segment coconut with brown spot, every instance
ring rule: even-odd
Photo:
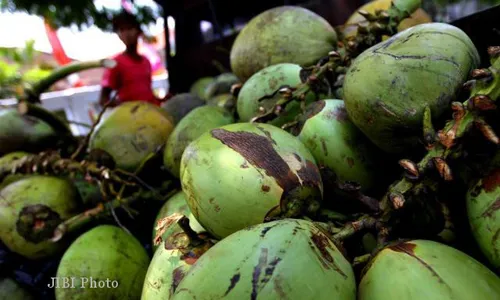
[[[306,67],[314,65],[336,47],[337,35],[334,29],[327,21],[317,14],[305,8],[297,6],[280,6],[266,10],[250,20],[240,32],[233,44],[230,55],[231,70],[243,83],[255,73],[269,66],[282,63],[291,63]]]
[[[361,185],[361,191],[365,192],[373,187],[376,181],[377,169],[376,163],[377,159],[376,155],[378,150],[350,120],[345,109],[344,101],[335,99],[328,99],[315,102],[308,107],[307,111],[301,118],[296,135],[311,152],[314,156],[318,165],[328,168],[335,173],[335,179],[341,182],[355,182]]]
[[[452,247],[429,240],[414,240],[392,244],[380,251],[365,268],[358,290],[358,300],[418,300],[422,299],[437,300],[500,299],[500,278],[485,266],[466,254]]]
[[[161,108],[149,103],[141,101],[126,102],[116,107],[97,125],[95,130],[90,139],[90,150],[94,150],[99,149],[109,154],[114,160],[116,167],[128,171],[134,172],[147,157],[166,142],[174,127],[173,119],[164,111]]]
[[[309,299],[328,300],[332,299],[349,300],[356,300],[356,283],[352,267],[325,232],[312,222],[298,219],[286,219],[253,226],[236,232],[219,242],[202,255],[191,268],[177,288],[173,300],[190,299]]]
[[[189,93],[182,93],[174,96],[161,104],[161,108],[167,112],[169,116],[173,117],[174,124],[178,124],[189,112],[198,107],[205,105],[205,101],[196,95]]]
[[[65,239],[55,243],[49,240],[53,237],[55,228],[63,221],[77,214],[82,203],[77,190],[69,179],[40,175],[33,175],[28,177],[19,179],[5,186],[0,192],[0,239],[10,250],[30,259],[43,259],[58,253],[67,245]]]
[[[349,68],[344,79],[343,92],[343,99],[351,121],[377,146],[388,153],[401,153],[419,145],[423,129],[423,119],[425,108],[429,107],[434,121],[449,109],[451,102],[456,99],[471,71],[479,65],[480,59],[478,52],[469,37],[460,29],[452,25],[441,23],[430,23],[415,26],[397,34],[391,38],[368,49],[358,56]]]
[[[483,253],[495,269],[500,272],[500,168],[496,167],[485,176],[476,182],[469,190],[467,194],[467,208],[468,216],[473,235]]]
[[[62,257],[57,270],[56,277],[61,278],[73,278],[74,288],[55,288],[55,300],[64,300],[68,299],[77,300],[140,299],[144,279],[150,260],[148,254],[136,238],[119,227],[111,225],[100,225],[83,233],[71,244]]]
[[[182,155],[187,145],[204,133],[214,128],[230,124],[235,121],[232,115],[222,108],[214,106],[210,106],[206,106],[198,107],[192,111],[182,120],[178,123],[169,137],[166,143],[163,155],[163,161],[164,165],[171,174],[178,178],[179,176],[180,166]]]
[[[171,299],[178,285],[193,265],[214,243],[206,233],[197,234],[190,225],[191,221],[187,222],[187,217],[177,213],[179,223],[172,222],[165,225],[164,231],[171,232],[173,227],[177,228],[182,227],[181,231],[171,235],[160,243],[149,265],[145,278],[142,291],[141,300],[162,300]],[[175,218],[177,215],[172,215],[171,217]],[[185,221],[182,225],[180,223]]]
[[[180,177],[183,190],[186,194],[189,207],[201,225],[216,238],[223,238],[245,227],[264,222],[265,217],[314,215],[322,199],[323,186],[319,171],[314,158],[307,148],[296,137],[277,127],[267,124],[237,123],[210,130],[191,143],[184,151],[181,162]]]

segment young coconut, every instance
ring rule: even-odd
[[[181,161],[182,155],[187,145],[204,133],[214,128],[230,124],[235,121],[231,114],[225,110],[218,107],[208,105],[196,108],[192,111],[182,120],[177,124],[167,141],[164,151],[163,161],[164,165],[171,174],[178,178],[179,178],[180,163]]]
[[[195,95],[204,100],[206,100],[205,97],[205,92],[206,88],[216,79],[213,77],[202,77],[197,80],[192,84],[190,88],[189,93]]]
[[[174,127],[173,120],[166,112],[152,104],[140,101],[133,101],[124,103],[113,109],[106,118],[102,120],[97,125],[90,139],[90,150],[96,150],[103,151],[110,155],[116,164],[116,167],[127,171],[134,172],[147,157],[166,142]]]
[[[188,272],[177,288],[173,299],[289,299],[331,299],[352,300],[356,299],[356,284],[353,270],[350,264],[325,232],[313,223],[305,220],[284,219],[250,227],[234,233],[216,244],[201,256]]]
[[[467,210],[472,233],[483,253],[495,269],[500,272],[500,179],[500,168],[497,167],[471,187],[467,194]]]
[[[27,152],[19,151],[15,151],[17,152],[12,152],[1,157],[0,158],[0,170],[7,170],[11,169],[11,164],[28,155],[30,154]],[[26,177],[26,175],[22,174],[11,174],[7,176],[2,180],[0,180],[0,190],[4,187],[13,182],[18,180],[19,179]]]
[[[182,232],[182,228],[174,224],[168,227],[162,234],[158,236],[158,230],[163,227],[165,227],[158,223],[163,219],[174,214],[178,214],[186,216],[189,220],[190,227],[194,232],[198,233],[205,232],[204,228],[200,225],[194,216],[191,212],[187,203],[186,197],[184,191],[180,191],[171,197],[170,197],[161,208],[156,217],[153,230],[153,251],[155,251],[158,247],[159,242],[167,240],[169,236],[171,236],[177,233]],[[155,242],[160,239],[160,241]]]
[[[469,37],[460,29],[451,25],[442,23],[430,23],[415,26],[397,34],[391,38],[372,47],[365,51],[354,60],[344,78],[343,93],[346,108],[352,122],[377,146],[388,153],[400,153],[418,145],[422,130],[422,122],[425,108],[429,106],[434,121],[449,109],[451,102],[455,100],[471,70],[479,65],[479,54]]]
[[[57,132],[47,123],[33,116],[22,114],[15,108],[0,109],[0,155],[4,155],[16,151],[40,151],[54,144],[57,138]]]
[[[77,299],[85,300],[90,299],[96,300],[119,299],[140,299],[142,287],[149,262],[149,258],[145,250],[136,238],[118,227],[110,225],[100,225],[84,233],[75,240],[66,251],[61,260],[56,274],[57,278],[73,278],[74,288],[59,288],[55,289],[56,300]]]
[[[56,177],[39,175],[33,175],[20,179],[4,187],[0,192],[0,238],[9,249],[29,259],[40,259],[48,257],[61,251],[66,244],[62,241],[56,242],[49,241],[53,236],[55,229],[59,223],[77,214],[80,204],[80,198],[77,190],[70,180]]]
[[[215,77],[214,81],[207,86],[204,95],[204,99],[208,100],[218,95],[223,94],[230,93],[233,85],[239,83],[238,77],[232,73],[223,73]]]
[[[336,178],[340,183],[349,182],[355,182],[361,186],[361,191],[365,192],[373,187],[376,181],[377,170],[375,154],[377,154],[377,149],[349,119],[343,100],[330,99],[315,102],[310,105],[307,112],[303,117],[300,123],[297,136],[302,142],[311,152],[315,158],[318,166],[323,166],[334,172]]]
[[[265,11],[251,19],[240,32],[233,44],[230,55],[230,62],[232,71],[243,83],[255,73],[269,66],[282,63],[290,63],[306,67],[314,65],[336,47],[337,37],[335,30],[327,21],[317,14],[307,9],[297,6],[279,6]]]
[[[281,97],[279,89],[289,87],[295,87],[302,83],[305,79],[303,75],[304,71],[299,65],[288,63],[279,63],[265,68],[252,75],[243,85],[238,95],[237,104],[237,112],[241,121],[246,122],[250,121],[264,111],[271,109]],[[301,112],[300,104],[295,101],[288,104],[278,117],[268,123],[279,126],[294,120],[297,115]],[[305,104],[308,104],[314,101],[319,97],[315,92],[311,91],[306,95]],[[327,90],[325,94],[329,94]]]
[[[397,300],[401,299],[410,300],[424,299],[431,300],[441,300],[500,299],[500,278],[490,270],[468,255],[454,248],[433,241],[423,240],[414,240],[406,242],[401,242],[387,247],[379,252],[367,266],[358,288],[358,300]]]
[[[181,94],[177,94],[167,101],[161,104],[161,108],[163,109],[173,118],[174,124],[178,124],[189,112],[198,107],[205,105],[205,101],[199,97],[193,94],[187,93],[183,93]]]
[[[189,219],[181,214],[174,214],[167,217],[162,220],[161,230],[172,231],[172,229],[164,227],[176,227],[181,228],[181,231],[177,232],[158,244],[148,268],[145,278],[142,293],[141,300],[163,300],[170,299],[175,291],[179,283],[191,267],[214,243],[206,234],[197,234],[190,226]]]
[[[224,93],[226,94],[221,94],[214,97],[207,101],[209,105],[214,105],[223,108],[232,114],[234,114],[234,113],[236,109],[236,97],[229,93]]]
[[[315,214],[322,199],[323,186],[319,171],[314,158],[307,148],[295,137],[282,129],[268,124],[236,123],[210,130],[189,144],[184,151],[181,161],[180,177],[183,190],[187,197],[188,205],[198,221],[210,234],[219,239],[248,226],[261,223],[268,217],[286,216],[293,217]]]

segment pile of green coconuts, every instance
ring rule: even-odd
[[[17,105],[0,109],[0,299],[143,299],[318,299],[365,300],[434,299],[489,300],[500,299],[500,190],[499,113],[495,102],[500,96],[500,46],[477,50],[465,32],[449,24],[429,22],[398,26],[420,8],[420,0],[394,0],[387,9],[371,13],[357,11],[365,19],[352,34],[333,27],[317,14],[297,6],[274,7],[254,17],[239,33],[230,51],[231,72],[197,80],[188,92],[175,96],[158,107],[139,100],[104,109],[87,136],[72,137],[69,125],[39,106],[32,94],[20,98]],[[490,61],[481,61],[479,51],[488,51]]]

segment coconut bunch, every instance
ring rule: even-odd
[[[174,96],[159,108],[140,101],[104,108],[86,136],[47,140],[41,135],[31,133],[31,145],[10,143],[0,162],[0,237],[11,263],[1,265],[9,293],[32,294],[55,299],[317,299],[500,299],[498,236],[500,225],[498,209],[498,112],[496,103],[500,92],[500,48],[489,47],[490,61],[480,61],[478,50],[464,32],[450,24],[433,23],[420,8],[420,0],[374,1],[360,8],[344,26],[333,28],[322,17],[306,9],[293,6],[275,7],[256,16],[241,30],[231,50],[231,69],[214,78],[200,78],[187,93]],[[21,100],[15,111],[41,111],[39,106]],[[36,265],[32,282],[18,275],[28,264]],[[53,131],[52,113],[43,111],[47,117],[40,117]],[[52,278],[75,277],[74,282],[54,282]]]

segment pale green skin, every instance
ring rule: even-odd
[[[213,77],[202,77],[195,81],[191,86],[189,92],[195,95],[196,95],[202,99],[206,100],[205,97],[205,91],[208,85],[214,81],[216,79]]]
[[[327,167],[332,170],[340,181],[351,181],[359,183],[363,190],[368,190],[374,185],[376,172],[373,163],[377,159],[373,157],[374,151],[374,147],[349,119],[342,100],[332,99],[319,101],[313,104],[314,106],[324,105],[321,111],[309,118],[305,122],[298,137],[311,152],[314,156],[318,164]]]
[[[0,279],[0,299],[11,300],[34,300],[35,298],[26,290],[21,286],[13,279],[7,277],[7,278]]]
[[[143,286],[141,300],[162,300],[171,299],[174,292],[174,279],[177,280],[188,272],[192,265],[187,263],[185,260],[181,259],[182,255],[182,252],[176,249],[172,250],[168,250],[163,247],[159,247],[155,252],[147,271]]]
[[[263,97],[272,95],[283,86],[297,87],[302,82],[300,76],[301,66],[289,63],[281,63],[275,65],[269,66],[256,73],[244,83],[238,95],[237,106],[237,110],[240,120],[247,122],[260,114],[259,107],[262,106],[267,110],[272,108],[275,103],[282,97],[278,92],[274,97],[259,101]],[[294,101],[287,105],[285,109],[279,117],[269,123],[277,126],[281,126],[287,122],[293,121],[295,117],[300,111],[300,106],[298,102]],[[306,99],[307,104],[311,102],[316,98],[313,93],[309,93]]]
[[[500,278],[483,265],[464,253],[448,246],[436,242],[424,240],[416,240],[405,243],[417,245],[411,252],[398,252],[387,248],[378,253],[371,263],[367,272],[363,277],[358,288],[358,300],[419,300],[423,299],[430,300],[449,300],[494,299],[500,299]]]
[[[42,259],[54,255],[60,251],[66,246],[64,242],[57,242],[45,241],[38,243],[34,243],[27,240],[19,234],[16,228],[16,224],[19,214],[23,207],[38,204],[42,204],[49,207],[63,219],[67,219],[77,214],[80,203],[80,198],[76,189],[70,180],[50,176],[40,175],[34,175],[13,182],[3,188],[0,192],[0,228],[0,238],[10,250],[19,254],[29,259]]]
[[[51,140],[57,135],[49,124],[37,118],[25,115],[21,115],[16,109],[0,109],[0,155],[4,155],[16,151],[23,151],[42,150],[44,142]]]
[[[203,133],[215,128],[233,123],[235,121],[233,116],[221,108],[213,106],[203,106],[194,109],[179,122],[167,140],[163,158],[164,165],[171,174],[178,178],[179,178],[180,164],[183,153],[188,144],[197,138]]]
[[[325,299],[356,300],[356,284],[353,271],[349,263],[330,239],[311,222],[303,220],[284,219],[254,226],[237,232],[217,243],[200,257],[188,272],[177,288],[173,300],[190,299],[294,299],[300,300],[307,299]],[[318,248],[318,240],[322,240],[324,247]],[[251,297],[253,290],[253,285],[256,289],[256,297]],[[258,278],[254,285],[253,278]]]
[[[12,152],[1,157],[0,158],[0,169],[5,168],[11,169],[11,164],[17,160],[29,154],[28,152],[18,151],[14,152]],[[20,174],[10,174],[5,177],[0,183],[0,190],[9,184],[22,178],[28,177],[30,175]]]
[[[75,240],[63,255],[57,271],[57,277],[74,277],[75,289],[56,288],[55,295],[57,300],[64,300],[69,299],[76,300],[80,299],[84,300],[131,299],[139,299],[141,294],[144,280],[150,260],[145,250],[136,238],[132,236],[119,227],[110,225],[100,225],[84,233]],[[97,281],[109,279],[118,281],[118,288],[90,288],[90,277]],[[81,278],[89,278],[89,282],[82,288]]]
[[[479,55],[471,40],[463,31],[451,25],[443,23],[431,23],[417,25],[397,34],[391,38],[372,47],[360,54],[353,62],[345,76],[343,88],[343,99],[352,122],[377,146],[388,153],[400,153],[413,147],[420,147],[419,140],[422,136],[423,115],[426,106],[430,107],[432,116],[434,120],[450,107],[450,103],[454,101],[471,71],[479,65]]]
[[[134,173],[144,160],[157,150],[157,148],[165,144],[174,127],[173,120],[168,114],[160,108],[152,104],[141,101],[135,101],[133,102],[126,102],[112,109],[108,115],[98,124],[90,139],[89,146],[90,150],[97,149],[103,150],[112,156],[115,162],[117,168],[123,169]]]
[[[337,35],[334,29],[325,19],[313,12],[304,8],[296,6],[279,6],[265,11],[250,20],[240,32],[234,42],[230,54],[230,62],[232,71],[243,82],[259,71],[269,66],[281,63],[291,63],[306,67],[314,65],[323,57],[327,56],[329,52],[335,49],[337,40]]]
[[[493,267],[500,272],[500,186],[497,181],[500,175],[500,168],[496,168],[489,174],[469,190],[467,194],[467,211],[472,233],[480,248]]]
[[[154,242],[157,230],[155,229],[157,222],[161,219],[169,216],[175,213],[178,213],[185,216],[190,220],[189,225],[195,232],[200,233],[205,231],[204,229],[198,222],[190,210],[186,200],[186,197],[183,191],[180,191],[167,200],[158,213],[154,223],[152,239],[153,243],[153,248],[154,252],[160,245],[156,246],[155,247]],[[176,224],[175,224],[162,234],[162,244],[170,236],[184,231]]]
[[[281,212],[280,205],[284,190],[279,184],[276,178],[270,175],[269,170],[258,167],[246,159],[241,153],[226,145],[212,135],[211,131],[205,133],[189,145],[182,156],[181,165],[181,180],[182,188],[186,195],[188,204],[192,212],[201,225],[214,237],[221,239],[241,229],[251,225],[262,223],[267,214],[274,208]],[[296,137],[281,129],[268,124],[237,123],[218,128],[230,132],[245,132],[265,138],[256,142],[243,138],[239,139],[237,143],[247,149],[261,161],[271,162],[272,158],[263,153],[264,143],[276,151],[280,163],[286,164],[294,175],[298,176],[296,172],[300,169],[307,169],[319,176],[319,171],[314,158],[307,148]],[[299,191],[295,194],[298,200],[306,202],[312,199],[321,201],[323,190],[321,178],[318,178],[318,186],[312,187],[297,183],[294,187]],[[271,141],[262,130],[267,131],[276,144]],[[294,155],[300,156],[300,162]],[[306,161],[310,162],[306,168]],[[306,179],[299,177],[300,180]]]

